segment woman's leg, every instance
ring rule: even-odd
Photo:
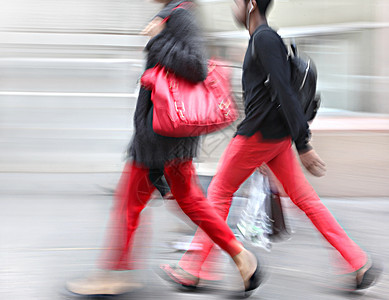
[[[173,194],[177,202],[183,211],[192,221],[206,232],[219,246],[233,257],[239,253],[243,248],[241,244],[237,242],[233,233],[221,217],[217,213],[210,203],[205,197],[201,189],[197,183],[197,176],[191,160],[182,161],[178,160],[173,162],[172,162],[165,167],[165,173]]]
[[[206,199],[197,183],[197,177],[191,160],[187,161],[178,161],[178,160],[165,166],[165,173],[173,194],[177,202],[186,215],[206,233],[216,244],[230,255],[237,267],[242,277],[245,287],[245,293],[255,290],[260,284],[263,278],[259,267],[259,263],[253,253],[245,249],[241,243],[237,241],[233,233],[221,216],[216,211],[210,202]]]
[[[224,221],[227,219],[233,195],[244,181],[252,174],[254,170],[265,162],[271,159],[290,143],[288,140],[284,140],[270,143],[262,141],[260,135],[257,134],[251,137],[238,136],[231,140],[222,157],[217,173],[214,177],[208,189],[208,198]],[[205,279],[213,276],[200,268],[207,259],[214,244],[202,230],[198,229],[192,242],[198,244],[202,244],[202,251],[189,251],[184,254],[179,263],[181,268],[192,275],[198,277],[203,275]]]
[[[128,292],[141,287],[141,284],[127,272],[114,272],[116,271],[133,269],[130,253],[132,249],[132,242],[139,220],[139,216],[146,204],[155,188],[151,183],[148,177],[149,170],[136,165],[131,162],[126,164],[123,171],[116,191],[114,206],[111,213],[110,228],[108,229],[107,240],[108,248],[103,252],[99,262],[101,270],[94,272],[83,278],[67,282],[67,289],[73,293],[86,296],[99,295],[116,295]]]
[[[149,178],[149,169],[140,166],[133,162],[128,162],[125,166],[115,194],[115,202],[111,217],[111,228],[109,228],[108,243],[108,248],[103,255],[101,261],[101,265],[103,269],[116,270],[121,270],[132,269],[132,262],[130,258],[132,243],[135,231],[138,225],[140,214],[149,200],[152,193],[155,189]]]
[[[268,162],[268,165],[283,186],[286,192],[295,205],[297,205],[308,217],[317,229],[332,246],[339,251],[339,252],[348,263],[354,272],[365,265],[367,261],[367,255],[345,232],[322,202],[312,187],[306,179],[297,160],[296,155],[290,146],[272,160]]]

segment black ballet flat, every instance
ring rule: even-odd
[[[360,283],[357,283],[356,287],[356,291],[366,289],[374,285],[378,280],[383,271],[383,268],[381,264],[372,262],[372,264],[369,269],[365,272]]]
[[[256,269],[249,279],[249,284],[247,288],[245,288],[244,294],[244,298],[250,297],[259,287],[264,280],[264,273],[261,266],[260,265],[258,257],[257,258],[257,265]]]

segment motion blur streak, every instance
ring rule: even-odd
[[[63,283],[70,277],[76,277],[92,269],[103,244],[103,238],[112,204],[112,195],[124,163],[124,152],[133,132],[132,118],[135,107],[139,78],[143,71],[144,59],[143,47],[148,40],[138,34],[160,7],[152,2],[139,0],[56,0],[0,0],[0,164],[0,299],[63,299]],[[288,1],[275,0],[269,24],[277,29],[286,42],[295,41],[304,55],[309,55],[316,62],[319,74],[318,88],[322,96],[322,106],[312,126],[314,147],[327,164],[328,174],[323,178],[307,177],[325,203],[360,245],[387,262],[389,242],[386,217],[389,212],[388,158],[389,140],[389,40],[389,4],[388,0],[312,1],[306,0]],[[328,263],[328,251],[316,246],[306,247],[316,236],[306,219],[283,199],[293,233],[291,241],[275,245],[271,253],[258,250],[269,263],[272,276],[256,296],[262,299],[344,299],[345,295],[338,295],[327,288],[333,280]],[[211,294],[181,294],[166,286],[151,270],[161,262],[179,260],[195,229],[190,222],[175,215],[176,206],[172,201],[160,199],[156,194],[143,215],[137,238],[137,262],[145,271],[134,271],[132,275],[143,280],[145,288],[136,292],[133,299],[218,299],[229,291],[220,290],[220,283],[211,283]],[[241,66],[248,40],[247,33],[238,30],[231,15],[229,0],[198,0],[198,14],[206,36],[210,55],[219,56],[229,61],[234,71],[233,87],[239,103],[241,96]],[[201,154],[195,162],[204,191],[215,171],[220,156],[234,132],[234,126],[202,138]],[[231,228],[244,203],[246,189],[244,185],[235,197],[243,201],[235,200],[229,222]],[[363,299],[385,298],[389,293],[386,273],[381,283]],[[233,282],[234,269],[225,256],[219,263],[221,279]]]

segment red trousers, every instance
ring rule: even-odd
[[[103,253],[101,264],[104,269],[117,270],[125,270],[133,268],[133,262],[131,258],[132,243],[135,231],[138,225],[140,214],[145,207],[155,189],[149,178],[149,169],[143,167],[131,162],[126,164],[119,183],[115,198],[116,202],[111,217],[111,226],[109,234],[108,249]],[[231,256],[235,256],[242,250],[242,246],[236,239],[233,233],[227,225],[222,217],[216,211],[205,197],[197,182],[197,176],[191,160],[177,160],[166,165],[164,169],[164,173],[172,192],[177,202],[185,214],[197,225],[217,244]]]
[[[351,240],[329,211],[321,201],[316,193],[306,179],[297,160],[296,156],[291,147],[291,141],[287,139],[276,141],[263,141],[259,133],[251,137],[237,136],[231,140],[221,159],[219,168],[208,189],[208,198],[225,221],[227,218],[233,195],[244,181],[251,175],[256,168],[266,163],[281,183],[285,191],[290,198],[308,217],[317,229],[323,236],[341,255],[354,271],[364,266],[367,261],[367,255],[358,245]],[[203,243],[202,251],[186,252],[178,264],[185,270],[195,276],[205,279],[214,279],[208,271],[207,260],[213,245],[200,228],[196,233],[192,243]]]

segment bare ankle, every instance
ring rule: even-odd
[[[249,251],[245,249],[243,249],[239,254],[233,257],[233,259],[236,265],[239,270],[244,281],[246,281],[252,274],[255,271],[257,263],[255,255]]]
[[[236,255],[232,257],[232,258],[234,262],[237,266],[239,268],[240,266],[244,264],[247,254],[247,250],[246,249],[242,249],[242,251]]]
[[[372,265],[372,263],[371,259],[368,259],[365,265],[356,272],[356,277],[358,285],[361,282],[363,277],[365,273]]]

